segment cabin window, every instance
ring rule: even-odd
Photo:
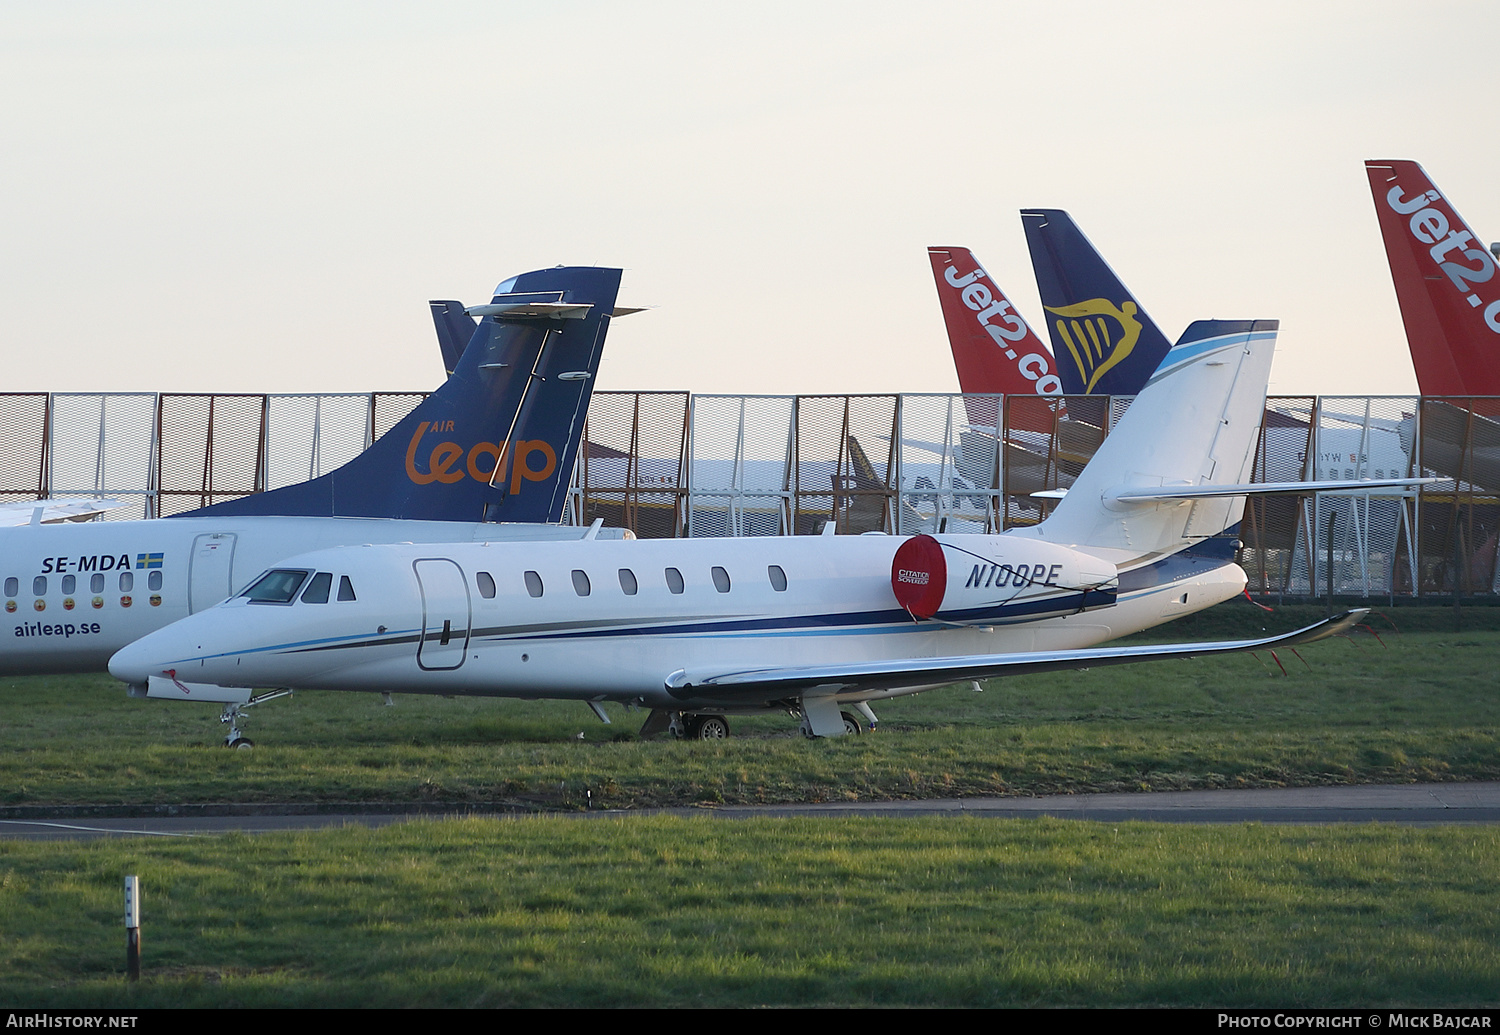
[[[723,593],[729,593],[731,586],[731,582],[730,577],[726,569],[720,566],[713,566],[711,573],[713,582],[718,592]]]
[[[119,576],[119,591],[128,593],[132,591],[134,586],[134,577],[132,572],[122,572]]]
[[[618,570],[618,577],[622,591],[627,595],[636,595],[638,591],[638,583],[636,577],[630,569],[623,568]]]
[[[357,600],[355,594],[351,581],[347,575],[340,576],[340,581],[337,599],[341,602]],[[491,583],[491,591],[490,595],[493,596],[493,583]]]
[[[309,581],[306,589],[301,596],[301,602],[312,604],[326,604],[329,600],[332,583],[332,574],[327,572],[319,572]]]
[[[544,589],[542,580],[539,574],[534,571],[526,571],[524,574],[524,579],[527,590],[530,596],[537,598],[542,597]]]
[[[95,594],[104,593],[105,585],[105,576],[101,573],[96,573],[91,575],[90,584],[90,591]]]
[[[496,595],[496,585],[493,578],[490,573],[481,571],[476,573],[476,584],[481,596],[486,599],[493,599]]]
[[[575,569],[571,572],[572,581],[576,594],[581,597],[590,595],[591,591],[591,586],[590,581],[587,575],[584,571]]]
[[[674,594],[681,594],[684,592],[685,584],[682,576],[679,570],[674,567],[669,567],[665,569],[665,578],[670,592]]]
[[[778,565],[769,565],[767,569],[768,577],[774,590],[778,592],[782,592],[786,591],[788,583],[784,570]]]
[[[73,595],[76,591],[76,577],[72,574],[63,576],[60,587],[61,591],[64,595]]]
[[[7,597],[13,597],[17,595],[19,587],[19,583],[17,577],[9,577],[5,580],[4,587],[4,592]]]
[[[241,595],[247,598],[253,603],[290,603],[310,573],[302,570],[277,569],[266,572],[251,584]]]
[[[163,580],[163,573],[159,570],[149,572],[148,579],[148,588],[153,591],[158,591],[162,588]]]
[[[36,576],[33,581],[33,592],[35,596],[43,596],[47,594],[48,579],[44,576]]]

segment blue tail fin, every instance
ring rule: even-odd
[[[1139,394],[1169,348],[1169,342],[1068,215],[1062,210],[1032,209],[1021,213],[1053,348],[1056,369],[1062,380],[1064,394]]]
[[[428,520],[548,522],[560,520],[609,321],[613,313],[621,270],[605,268],[560,267],[523,274],[500,284],[491,304],[472,308],[482,319],[451,377],[389,432],[349,463],[321,478],[193,511],[192,515],[248,515],[370,517]]]
[[[462,355],[478,327],[478,322],[469,315],[461,302],[452,300],[436,300],[429,302],[441,351],[445,374],[450,375],[456,370]]]

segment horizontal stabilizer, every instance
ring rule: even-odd
[[[1304,481],[1290,482],[1234,484],[1230,485],[1164,486],[1121,489],[1111,497],[1115,501],[1124,503],[1260,495],[1291,494],[1315,492],[1337,492],[1366,493],[1383,489],[1413,490],[1419,486],[1444,480],[1437,478],[1414,477],[1391,479]]]
[[[56,499],[12,501],[0,504],[0,526],[17,526],[29,524],[56,523],[66,521],[81,521],[103,512],[124,507],[125,503],[119,500],[110,498],[88,498],[84,499]]]
[[[1256,640],[1147,645],[936,658],[901,659],[867,663],[761,669],[722,673],[679,671],[666,678],[665,688],[676,697],[698,700],[718,698],[726,704],[798,694],[818,688],[821,694],[928,686],[1038,672],[1091,667],[1179,657],[1198,657],[1299,645],[1345,632],[1362,621],[1370,609],[1356,609],[1288,634]]]
[[[584,319],[593,305],[588,304],[575,304],[552,302],[522,302],[518,301],[486,304],[469,307],[465,310],[470,316],[479,317],[492,316],[508,319]]]

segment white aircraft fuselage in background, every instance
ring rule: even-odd
[[[64,524],[0,528],[1,588],[9,629],[0,624],[0,675],[104,670],[111,655],[135,639],[221,601],[285,557],[314,548],[355,543],[462,542],[511,536],[581,538],[588,530],[580,527],[373,519],[247,516],[161,519],[110,523]]]

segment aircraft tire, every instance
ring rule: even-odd
[[[727,721],[722,715],[694,715],[687,724],[687,739],[710,741],[727,739],[730,734]]]
[[[251,749],[254,747],[254,743],[251,739],[242,737],[232,742],[226,744],[226,746],[235,750]]]
[[[840,713],[844,724],[846,735],[860,735],[865,730],[856,716],[849,712],[845,711]]]

